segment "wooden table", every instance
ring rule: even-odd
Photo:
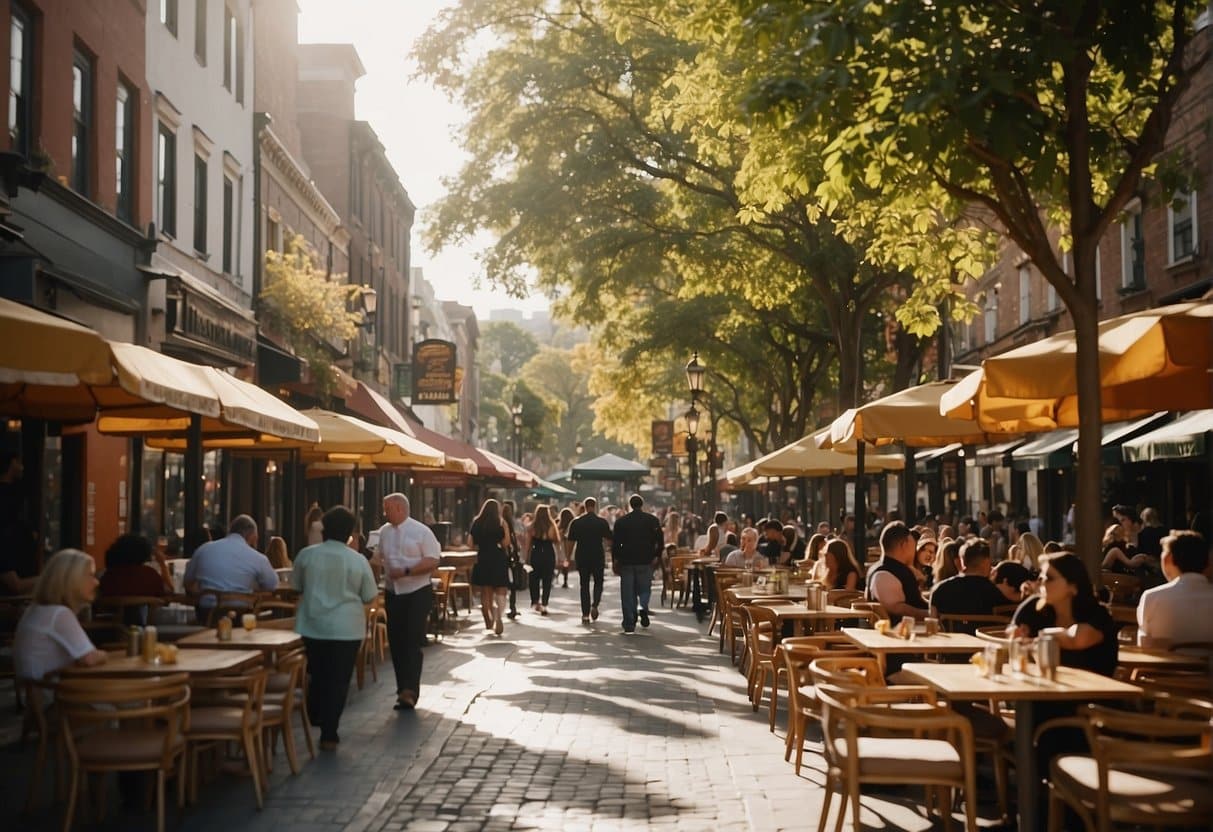
[[[876,655],[883,666],[886,654],[970,654],[983,651],[987,642],[970,635],[959,633],[939,633],[929,636],[919,632],[915,633],[912,639],[908,640],[891,635],[882,635],[875,629],[845,627],[841,629],[842,634],[859,647]],[[964,668],[968,665],[956,665]]]
[[[776,628],[775,639],[777,644],[782,634],[782,626],[784,622],[794,622],[797,635],[801,633],[804,621],[811,622],[815,624],[820,621],[829,622],[850,619],[871,619],[875,616],[869,610],[857,610],[841,606],[829,605],[823,610],[810,610],[803,603],[789,602],[789,603],[769,606],[776,616],[780,626]]]
[[[192,649],[178,651],[178,661],[172,664],[157,664],[144,662],[140,656],[131,657],[119,652],[109,653],[106,663],[89,667],[67,667],[60,672],[65,676],[130,677],[167,675],[177,673],[186,673],[190,675],[214,675],[234,673],[262,663],[263,654],[256,650],[232,650]]]
[[[292,630],[274,629],[259,627],[249,631],[238,626],[233,628],[231,641],[219,641],[216,628],[210,628],[183,638],[176,642],[179,647],[188,649],[192,652],[199,649],[230,651],[255,650],[265,654],[275,654],[304,646],[302,637]]]
[[[780,599],[779,598],[803,601],[806,597],[806,586],[802,584],[791,584],[786,592],[776,593],[770,591],[768,583],[767,587],[743,587],[736,585],[726,590],[732,593],[738,603],[746,603],[758,600]]]
[[[1138,671],[1171,671],[1204,670],[1208,668],[1210,661],[1209,657],[1197,655],[1176,653],[1171,651],[1139,647],[1134,645],[1120,644],[1118,650],[1118,665],[1134,674]]]
[[[478,552],[474,551],[445,551],[440,554],[440,565],[461,567],[474,565],[478,557]]]
[[[1064,667],[1059,667],[1056,680],[1050,681],[1035,675],[1017,676],[1003,673],[993,679],[980,677],[971,664],[908,663],[902,666],[902,673],[912,679],[927,685],[954,701],[1004,700],[1014,702],[1016,714],[1015,753],[1019,819],[1019,829],[1023,832],[1035,832],[1040,825],[1038,794],[1042,791],[1037,770],[1033,738],[1036,727],[1034,703],[1040,701],[1088,701],[1094,699],[1137,698],[1144,694],[1141,688],[1087,671]]]

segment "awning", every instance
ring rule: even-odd
[[[1072,466],[1074,457],[1072,450],[1074,443],[1078,437],[1078,429],[1068,428],[1048,432],[1012,451],[1012,465],[1015,470],[1023,471],[1067,468]]]
[[[447,460],[445,470],[455,475],[474,476],[482,472],[476,458],[476,449],[466,443],[430,429],[418,422],[403,417],[411,435],[444,453]],[[441,487],[456,487],[445,485]]]
[[[387,398],[361,381],[357,381],[354,390],[344,399],[348,408],[368,420],[394,429],[414,438],[435,449],[442,451],[446,459],[445,470],[455,475],[476,475],[478,467],[469,454],[470,446],[431,430],[409,418]],[[449,477],[440,487],[457,487],[460,483],[452,485]],[[428,480],[425,485],[433,485]]]
[[[577,496],[576,492],[551,482],[541,479],[531,492],[535,496],[550,498],[573,497]]]
[[[487,450],[478,449],[479,453],[485,457],[493,467],[521,485],[526,486],[532,486],[540,482],[540,477],[527,469]]]
[[[857,469],[857,456],[853,453],[846,453],[831,449],[820,449],[817,444],[817,433],[810,433],[801,439],[750,462],[729,470],[726,475],[728,482],[734,485],[742,485],[755,479],[766,477],[817,477],[838,474],[853,475]],[[866,454],[865,459],[865,470],[870,473],[885,470],[901,470],[904,466],[904,458],[899,455]]]
[[[1101,443],[1101,464],[1108,466],[1119,466],[1123,461],[1121,446],[1126,441],[1159,426],[1170,418],[1171,413],[1163,411],[1135,421],[1113,423],[1104,425]],[[1073,450],[1077,458],[1077,443]]]
[[[1213,410],[1196,410],[1188,413],[1172,422],[1134,439],[1124,442],[1121,449],[1124,462],[1141,462],[1165,460],[1204,459],[1209,452],[1211,440],[1210,434],[1213,430]]]
[[[916,463],[923,464],[931,462],[958,451],[963,447],[963,443],[952,443],[942,447],[926,449],[918,452],[915,455]]]
[[[616,481],[628,481],[637,480],[650,474],[648,466],[608,453],[586,462],[575,465],[572,469],[572,477],[576,480]]]
[[[105,340],[92,329],[15,301],[0,298],[0,329],[4,334],[0,341],[0,385],[18,384],[23,385],[74,386],[80,384],[103,384],[111,382],[112,374]],[[9,396],[0,396],[1,401]]]
[[[1001,443],[976,450],[975,458],[976,465],[981,467],[1002,466],[1011,466],[1011,452],[1025,443],[1026,439],[1016,439],[1011,441]]]
[[[412,436],[412,426],[402,413],[385,397],[361,381],[356,381],[354,389],[345,399],[346,408],[363,418],[408,434]]]

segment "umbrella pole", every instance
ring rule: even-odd
[[[904,448],[904,467],[902,479],[902,520],[911,525],[917,521],[916,508],[916,458],[914,449],[907,444]]]
[[[861,563],[866,562],[867,545],[866,540],[866,507],[865,500],[866,496],[864,487],[865,441],[857,441],[855,492],[854,552]]]
[[[186,436],[187,442],[184,457],[184,498],[183,525],[186,540],[193,540],[201,524],[202,508],[201,504],[202,496],[201,482],[202,472],[202,417],[198,414],[192,414]]]

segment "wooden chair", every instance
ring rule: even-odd
[[[885,620],[890,620],[890,616],[887,610],[879,602],[862,600],[857,600],[850,603],[850,609],[863,610],[873,613],[877,618]]]
[[[685,606],[689,597],[690,582],[689,575],[689,568],[691,563],[698,556],[691,554],[686,555],[676,555],[670,558],[671,604],[680,607]],[[676,595],[677,601],[673,600]]]
[[[68,757],[71,775],[63,829],[67,832],[73,824],[83,775],[125,771],[156,771],[157,831],[164,831],[164,794],[166,777],[176,774],[178,781],[178,807],[183,809],[186,741],[183,731],[189,726],[190,689],[187,674],[172,674],[161,677],[130,679],[95,678],[62,680],[56,686],[56,704],[61,720],[61,733]]]
[[[984,626],[991,627],[1001,626],[1005,630],[1010,623],[1010,618],[1005,616],[993,614],[955,614],[941,613],[938,617],[941,631],[951,633],[961,633],[973,635],[978,627]]]
[[[464,598],[467,612],[470,614],[473,605],[471,578],[472,565],[468,563],[461,563],[455,567],[455,573],[448,587],[449,602],[453,613],[458,615],[458,602],[460,595]]]
[[[444,635],[448,623],[447,610],[447,600],[456,570],[455,566],[439,566],[432,575],[438,581],[434,588],[435,600],[431,607],[430,630],[436,640]]]
[[[300,648],[281,655],[277,665],[267,678],[264,702],[268,705],[278,705],[298,714],[310,757],[315,760],[316,755],[312,727],[308,713],[308,703],[307,699],[308,685],[306,649]],[[297,656],[302,657],[302,662],[297,675],[291,674],[291,667],[287,662]],[[294,692],[289,703],[286,702],[286,694],[293,681]],[[289,713],[286,714],[288,725],[285,729],[289,732]]]
[[[364,606],[366,628],[364,633],[364,637],[357,652],[355,664],[355,680],[358,691],[364,689],[366,669],[370,669],[373,681],[377,681],[377,664],[379,657],[375,649],[375,641],[377,629],[377,618],[381,613],[386,618],[378,599]]]
[[[206,626],[215,626],[220,616],[235,613],[237,619],[245,612],[255,612],[257,604],[262,597],[255,593],[220,592],[212,590],[204,590],[197,595],[196,606],[204,609],[207,605],[202,604],[203,599],[212,598],[213,602],[207,613]]]
[[[307,662],[305,651],[301,648],[285,654],[278,659],[274,674],[276,687],[281,683],[281,688],[272,692],[268,689],[269,679],[263,701],[261,723],[263,732],[268,738],[268,752],[265,759],[266,771],[272,771],[272,759],[276,752],[277,737],[281,735],[292,774],[298,775],[299,771],[291,720],[297,710],[301,713],[306,721],[306,716],[297,698],[300,688],[306,684],[300,681],[305,679]],[[305,720],[305,732],[310,741],[310,726]]]
[[[1104,570],[1101,574],[1101,582],[1108,590],[1111,595],[1111,603],[1132,604],[1141,593],[1141,580],[1134,575]]]
[[[1086,731],[1090,754],[1064,754],[1054,758],[1050,766],[1048,815],[1050,832],[1061,831],[1064,804],[1069,805],[1082,819],[1087,830],[1108,830],[1113,823],[1138,826],[1201,828],[1213,827],[1213,724],[1206,715],[1187,718],[1126,712],[1090,704],[1081,716],[1051,721],[1045,725],[1078,724]]]
[[[97,598],[92,604],[94,621],[109,619],[113,621],[116,630],[120,631],[131,625],[144,626],[154,622],[155,612],[167,603],[162,596],[110,596]]]
[[[710,636],[714,627],[719,624],[721,628],[720,633],[720,652],[723,652],[724,634],[724,622],[723,611],[725,606],[724,591],[735,585],[740,579],[738,575],[723,574],[718,571],[713,575],[714,595],[714,600],[712,616],[709,622],[709,627],[707,633]]]
[[[198,755],[200,751],[227,743],[238,743],[245,755],[251,776],[258,810],[263,808],[265,767],[262,737],[262,713],[267,676],[264,668],[243,675],[229,676],[197,676],[190,682],[200,701],[191,704],[186,735],[190,752],[190,802],[197,801]]]
[[[1187,672],[1181,671],[1153,671],[1139,670],[1134,675],[1132,682],[1150,691],[1199,698],[1213,698],[1213,677],[1208,672],[1196,671]]]
[[[860,832],[860,796],[863,783],[896,784],[917,783],[928,787],[928,815],[934,802],[944,817],[945,827],[950,828],[951,802],[946,796],[954,788],[963,792],[967,832],[976,832],[976,790],[973,733],[968,721],[945,706],[928,702],[917,703],[911,712],[897,708],[906,702],[907,692],[889,689],[885,692],[818,684],[817,693],[822,709],[823,746],[828,767],[825,798],[819,822],[819,832],[824,831],[834,790],[844,799],[839,813],[844,816],[848,799],[851,806],[853,829]],[[917,688],[913,695],[916,700],[920,696]]]
[[[864,593],[858,590],[836,589],[836,590],[827,590],[826,595],[827,604],[837,606],[851,607],[853,601],[862,601],[864,598]]]
[[[289,618],[272,618],[265,620],[258,621],[258,628],[265,629],[285,630],[294,631],[296,620],[294,616]]]
[[[781,653],[777,654],[779,648],[774,645],[774,628],[779,626],[775,613],[768,608],[758,606],[742,607],[742,614],[746,623],[745,632],[749,650],[750,662],[747,678],[749,698],[754,712],[758,711],[769,674],[771,681],[771,688],[769,706],[769,728],[773,732],[778,700],[779,677],[787,671]]]
[[[978,639],[1009,648],[1010,638],[1007,634],[1007,623],[981,626],[976,627],[973,634]]]
[[[810,668],[811,662],[822,657],[856,656],[861,655],[848,640],[839,637],[826,635],[785,638],[780,645],[788,676],[788,723],[785,739],[785,761],[790,760],[792,749],[796,749],[795,771],[798,776],[802,766],[804,738],[808,720],[820,721],[820,710]]]
[[[296,615],[298,604],[298,600],[286,600],[275,597],[258,598],[253,611],[257,616],[260,625],[263,621],[289,618],[293,619]]]
[[[34,762],[24,812],[31,813],[37,805],[41,786],[41,777],[46,767],[47,755],[51,742],[55,743],[56,759],[55,799],[61,799],[63,788],[63,776],[65,771],[64,748],[60,735],[60,718],[53,702],[55,685],[51,682],[25,679],[21,683],[26,695],[21,738],[22,746],[32,733],[36,735],[37,743]]]

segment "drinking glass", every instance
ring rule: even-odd
[[[247,631],[252,631],[256,626],[256,616],[252,613],[244,613],[241,620],[243,628]]]

